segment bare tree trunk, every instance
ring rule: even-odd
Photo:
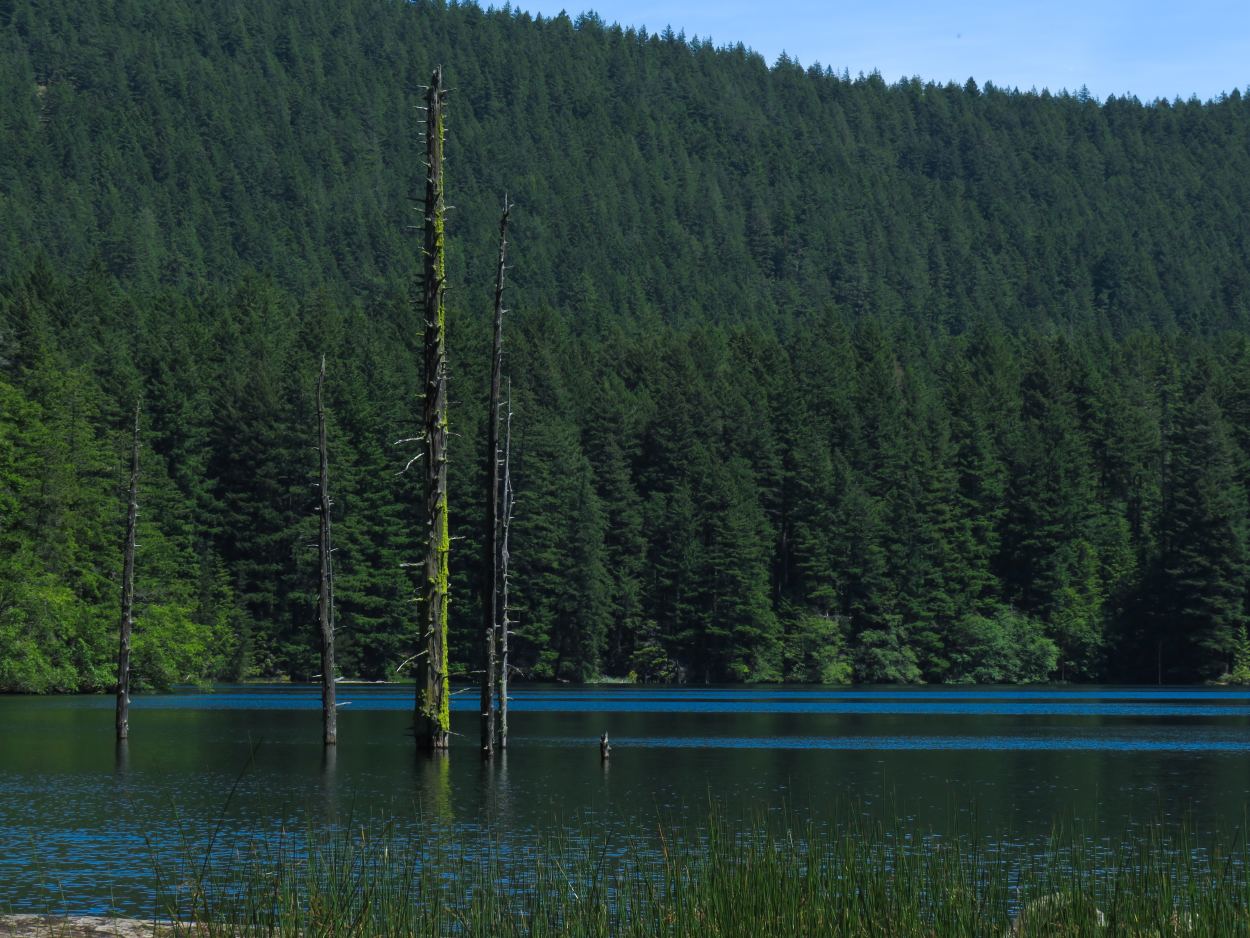
[[[128,739],[128,711],[130,699],[130,645],[133,626],[133,606],[136,530],[138,507],[137,501],[139,470],[140,444],[139,405],[136,401],[134,417],[131,476],[129,486],[127,522],[124,550],[119,637],[116,713],[116,736],[119,741]]]
[[[331,539],[331,501],[329,491],[328,455],[324,403],[325,359],[323,354],[316,387],[316,400],[320,464],[319,488],[320,494],[319,545],[320,563],[319,616],[321,651],[323,741],[326,746],[337,744],[337,734],[332,574]]]
[[[450,539],[448,521],[447,463],[447,387],[445,335],[445,297],[444,188],[442,165],[444,135],[442,66],[435,68],[427,94],[426,132],[427,144],[423,294],[425,365],[424,416],[426,455],[426,501],[429,532],[429,544],[425,564],[424,633],[418,660],[415,724],[414,729],[419,749],[442,750],[448,747],[450,696],[447,667],[447,642]]]
[[[496,678],[496,658],[499,575],[499,492],[500,480],[499,447],[500,393],[502,361],[503,292],[506,268],[507,228],[510,207],[506,194],[500,222],[499,249],[495,289],[493,341],[487,441],[488,473],[487,511],[484,542],[485,573],[483,577],[483,670],[480,699],[481,709],[481,748],[484,757],[491,757],[494,749],[495,725],[494,698]]]
[[[499,654],[497,687],[498,705],[497,726],[498,748],[503,751],[507,746],[508,729],[509,627],[509,536],[514,504],[514,498],[510,470],[510,449],[512,416],[510,380],[509,382],[504,449],[499,559],[499,589],[498,644]]]

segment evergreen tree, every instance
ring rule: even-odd
[[[1197,374],[1189,380],[1195,397],[1176,412],[1174,428],[1168,435],[1169,469],[1160,534],[1160,568],[1164,576],[1157,615],[1161,618],[1161,636],[1172,672],[1181,677],[1214,677],[1231,670],[1237,641],[1245,620],[1245,600],[1247,580],[1246,536],[1247,504],[1244,490],[1237,484],[1236,459],[1224,418],[1209,388],[1198,389],[1206,382]]]
[[[135,680],[150,685],[250,675],[306,677],[315,672],[313,489],[308,485],[309,361],[332,348],[336,363],[327,434],[334,453],[338,655],[345,674],[387,678],[412,654],[411,596],[424,585],[409,564],[424,550],[423,463],[407,471],[421,374],[408,290],[419,266],[401,214],[421,178],[410,126],[428,61],[456,61],[461,120],[448,146],[456,181],[455,235],[446,257],[452,436],[448,486],[463,494],[462,520],[483,515],[484,390],[491,324],[473,313],[494,273],[497,194],[505,184],[526,209],[514,226],[525,242],[508,363],[517,391],[516,662],[527,676],[573,680],[634,673],[641,680],[1006,681],[1217,678],[1235,662],[1247,601],[1245,529],[1250,495],[1250,270],[1245,180],[1250,178],[1250,102],[1240,94],[1185,106],[849,76],[601,23],[434,2],[241,6],[219,0],[87,5],[9,0],[0,20],[0,470],[0,689],[99,690],[111,682],[120,498],[128,401],[145,400],[145,476],[134,648]],[[451,570],[450,658],[464,674],[475,666],[483,566],[481,525],[461,520]]]

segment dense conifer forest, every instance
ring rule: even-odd
[[[513,388],[516,520],[512,533],[514,662],[523,678],[581,681],[607,675],[658,681],[987,682],[1249,678],[1250,490],[1250,103],[1234,89],[1217,101],[1153,101],[856,77],[687,37],[445,3],[188,0],[0,0],[0,690],[104,689],[113,679],[132,406],[141,397],[145,425],[133,666],[137,684],[317,673],[317,443],[313,390],[323,353],[334,486],[339,660],[345,675],[395,679],[417,636],[413,563],[425,552],[421,476],[404,472],[420,422],[421,323],[412,311],[420,254],[421,84],[438,62],[449,78],[447,162],[453,514],[452,665],[464,673],[477,666],[486,407],[496,220],[505,189],[514,201],[505,369]]]

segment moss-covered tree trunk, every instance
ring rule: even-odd
[[[447,667],[450,539],[448,521],[447,463],[447,374],[445,336],[445,299],[444,186],[442,168],[444,135],[442,67],[435,68],[427,94],[426,119],[427,155],[423,283],[425,393],[424,402],[426,497],[429,541],[425,564],[423,634],[417,660],[415,731],[418,748],[431,750],[448,748],[450,696]]]
[[[115,723],[117,740],[127,740],[129,731],[128,716],[130,681],[130,645],[133,626],[133,607],[136,531],[138,506],[137,502],[140,444],[139,406],[136,402],[134,417],[131,472],[128,493],[127,523],[123,554],[123,572],[119,634],[118,668]]]

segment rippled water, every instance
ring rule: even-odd
[[[218,827],[220,844],[319,824],[371,823],[384,816],[416,829],[432,823],[529,851],[542,832],[592,823],[600,830],[647,831],[661,818],[703,818],[711,805],[745,814],[779,810],[820,824],[851,811],[897,816],[926,830],[979,829],[991,838],[1023,844],[1043,842],[1058,819],[1112,833],[1133,822],[1185,818],[1198,834],[1225,835],[1242,825],[1250,790],[1250,692],[1212,689],[1102,688],[1059,689],[521,688],[513,691],[511,750],[488,769],[476,754],[476,689],[454,697],[452,753],[444,759],[416,755],[409,730],[412,687],[341,685],[340,746],[328,760],[319,744],[319,696],[315,687],[240,686],[135,699],[131,742],[120,752],[113,743],[111,697],[0,698],[0,909],[145,910],[150,901],[154,863],[207,842]],[[598,735],[609,731],[615,748],[608,767],[599,764]]]

